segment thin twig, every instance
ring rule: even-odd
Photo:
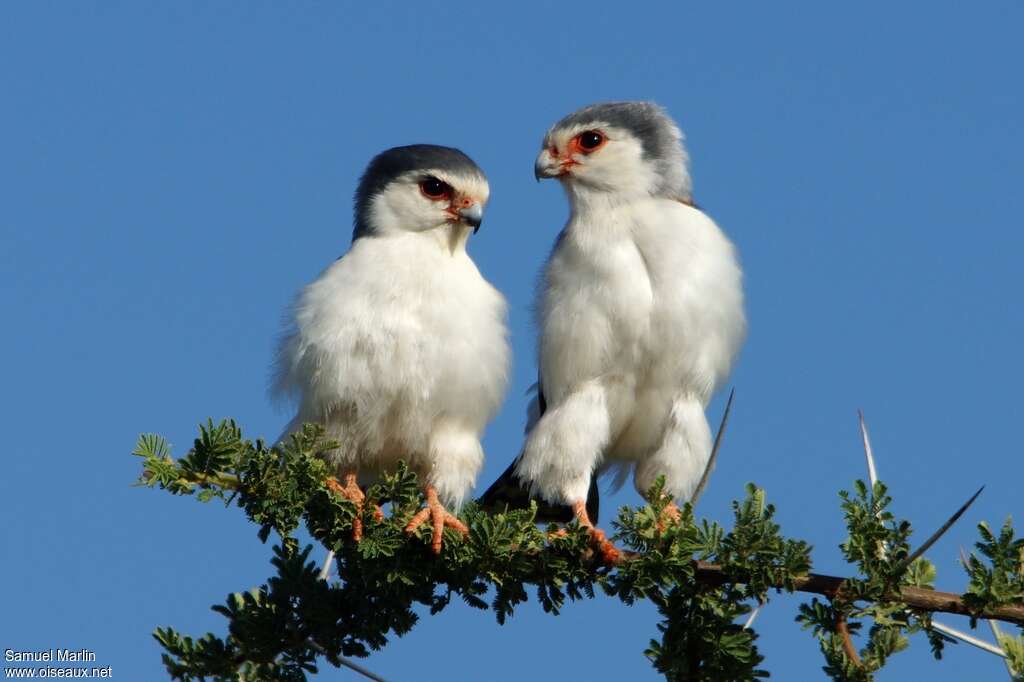
[[[836,631],[840,636],[842,640],[842,644],[846,655],[856,667],[861,668],[862,664],[861,660],[852,641],[851,634],[848,627],[846,617],[844,614],[837,612],[835,622]]]
[[[707,485],[716,462],[722,440],[727,424],[736,389],[731,389],[729,397],[714,442],[713,447],[706,466],[701,478],[690,500],[691,506],[695,507],[698,501]]]
[[[226,490],[238,491],[241,487],[241,482],[238,476],[221,472],[208,473],[186,472],[183,476],[177,479],[175,483],[180,486],[194,485],[203,486],[218,486]]]
[[[911,564],[941,538],[941,537],[966,511],[974,502],[984,489],[984,485],[970,498],[934,533],[914,552],[904,560],[901,563],[899,568],[896,572],[897,574]]]

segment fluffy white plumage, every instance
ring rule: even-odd
[[[299,407],[285,434],[308,422],[319,422],[341,446],[327,456],[340,475],[357,472],[364,481],[404,459],[447,505],[458,507],[472,487],[482,464],[481,433],[498,408],[506,386],[509,355],[504,297],[482,277],[464,248],[472,225],[479,225],[479,210],[489,197],[486,178],[469,159],[429,153],[437,148],[419,146],[388,151],[381,155],[406,152],[411,158],[392,159],[392,164],[372,162],[357,193],[356,234],[351,249],[298,295],[279,352],[274,394],[294,397]],[[420,186],[427,178],[439,181],[450,190],[448,197],[430,198]],[[460,212],[475,217],[468,223],[460,219]]]
[[[714,392],[724,382],[745,335],[741,271],[732,244],[709,217],[692,205],[681,133],[659,107],[648,103],[615,103],[590,106],[557,123],[546,137],[537,165],[538,176],[558,177],[570,198],[571,214],[544,269],[537,299],[540,383],[547,409],[531,427],[516,475],[548,502],[572,505],[586,499],[591,476],[616,464],[633,469],[636,488],[643,494],[660,474],[666,476],[666,491],[679,500],[689,499],[711,455],[711,433],[703,410]]]

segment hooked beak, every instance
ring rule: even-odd
[[[560,160],[552,156],[548,149],[544,149],[538,156],[535,163],[534,172],[535,178],[538,182],[542,179],[547,178],[554,178],[564,174],[565,170]]]
[[[482,222],[483,214],[482,206],[478,203],[472,203],[471,205],[462,208],[458,210],[459,219],[466,224],[472,227],[475,235],[478,231]]]

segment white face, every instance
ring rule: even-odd
[[[656,185],[658,179],[651,164],[644,159],[642,143],[629,131],[597,121],[587,125],[579,125],[552,131],[545,137],[544,146],[537,160],[535,169],[538,177],[555,177],[562,181],[568,190],[594,190],[625,195],[648,194]]]
[[[369,219],[378,233],[409,232],[420,232],[456,224],[473,227],[477,226],[489,196],[489,186],[484,178],[474,175],[457,175],[436,169],[428,169],[404,174],[391,182],[372,199],[369,209]]]

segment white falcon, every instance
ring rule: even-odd
[[[538,397],[522,454],[483,497],[484,507],[499,508],[503,502],[521,503],[526,491],[551,504],[568,506],[607,552],[615,552],[594,527],[597,504],[594,476],[618,465],[622,475],[633,469],[636,488],[644,494],[660,474],[666,478],[666,492],[678,501],[690,498],[709,459],[712,440],[704,410],[713,393],[725,382],[746,333],[741,271],[733,245],[713,221],[694,205],[681,132],[661,107],[649,102],[617,102],[590,105],[562,119],[548,131],[534,169],[538,178],[558,178],[568,197],[572,212],[544,268],[535,304],[540,328]]]
[[[331,481],[332,488],[361,507],[365,496],[358,484],[404,459],[423,481],[428,505],[405,529],[410,533],[430,517],[433,551],[440,552],[444,525],[465,532],[467,528],[447,510],[461,506],[482,465],[481,433],[498,408],[506,387],[509,357],[505,298],[483,278],[465,249],[469,233],[478,230],[490,190],[482,170],[460,150],[432,145],[412,145],[385,150],[369,163],[355,194],[352,248],[299,293],[278,351],[276,379],[271,393],[293,398],[299,408],[285,435],[312,421],[325,425],[327,436],[341,444],[325,456],[341,481]],[[354,537],[361,537],[361,525],[355,525]]]

